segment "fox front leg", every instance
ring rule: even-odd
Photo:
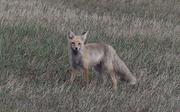
[[[84,68],[85,76],[85,87],[87,88],[89,84],[89,72],[87,68]]]
[[[76,69],[73,68],[72,71],[71,75],[70,80],[69,86],[71,86],[73,82],[76,75]]]

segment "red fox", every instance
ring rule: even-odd
[[[101,75],[102,75],[104,81],[104,85],[106,83],[107,77],[102,67],[103,67],[103,64],[109,72],[114,84],[114,88],[117,89],[117,80],[115,76],[115,74],[117,74],[126,81],[130,84],[135,84],[136,82],[136,78],[130,71],[125,64],[120,58],[117,54],[116,52],[110,45],[98,43],[92,43],[84,45],[84,42],[87,36],[88,31],[79,36],[75,36],[73,32],[69,30],[67,33],[68,43],[70,51],[70,62],[72,67],[72,71],[70,79],[70,86],[71,86],[76,75],[77,68],[80,67],[84,69],[85,75],[85,87],[88,87],[89,75],[89,73],[88,68],[94,66],[95,70]]]

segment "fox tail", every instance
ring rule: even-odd
[[[130,71],[126,65],[117,54],[116,52],[114,55],[113,61],[113,65],[115,73],[118,75],[126,81],[127,81],[127,83],[134,85],[136,82],[136,78]]]

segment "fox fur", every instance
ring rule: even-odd
[[[88,68],[90,67],[94,67],[97,72],[101,75],[102,75],[104,81],[104,85],[106,83],[107,77],[103,69],[103,66],[106,66],[105,67],[109,72],[114,84],[114,88],[117,89],[117,80],[115,76],[116,73],[118,75],[130,84],[134,85],[136,82],[136,78],[130,71],[126,65],[117,54],[116,52],[110,45],[98,43],[92,43],[84,45],[84,42],[87,37],[87,35],[88,31],[79,36],[74,35],[74,33],[73,32],[69,30],[67,33],[68,44],[70,53],[70,62],[72,67],[72,71],[70,79],[70,84],[71,86],[76,75],[77,68],[80,67],[84,69],[85,75],[85,87],[88,87],[89,81],[89,73]]]

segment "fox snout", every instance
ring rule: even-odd
[[[80,50],[80,47],[76,47],[72,46],[72,49],[76,51]]]
[[[75,50],[79,50],[79,48],[75,47]]]

